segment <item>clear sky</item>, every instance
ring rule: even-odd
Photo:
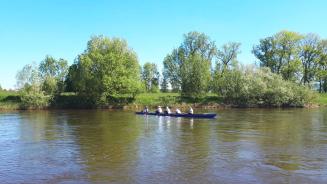
[[[183,34],[192,31],[204,32],[214,40],[218,46],[230,41],[242,42],[242,53],[238,59],[243,63],[254,63],[255,59],[251,53],[252,46],[258,43],[259,39],[273,34],[282,30],[288,30],[303,33],[317,33],[323,38],[327,38],[327,0],[275,0],[271,1],[265,0],[200,0],[196,1],[190,0],[181,1],[173,0],[111,0],[34,0],[0,0],[0,85],[4,88],[14,88],[16,82],[15,77],[16,73],[26,64],[40,61],[48,54],[58,58],[65,58],[72,64],[77,55],[84,51],[87,42],[91,36],[100,34],[111,37],[120,37],[127,40],[130,47],[134,49],[138,55],[141,64],[148,61],[157,63],[161,67],[164,56],[181,43],[183,38]]]

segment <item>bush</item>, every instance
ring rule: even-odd
[[[21,108],[26,109],[39,109],[46,108],[49,104],[49,103],[52,98],[51,96],[48,96],[44,94],[45,93],[38,88],[40,87],[32,86],[27,86],[29,87],[25,87],[21,92],[20,98],[21,100]]]
[[[225,102],[241,106],[263,105],[264,106],[303,106],[307,103],[311,102],[315,96],[313,92],[306,87],[300,85],[290,81],[283,80],[281,76],[273,73],[267,68],[251,68],[237,68],[232,70],[226,71],[222,74],[214,79],[214,91],[218,94],[222,96]]]

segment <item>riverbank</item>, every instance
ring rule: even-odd
[[[21,105],[20,98],[18,93],[14,91],[0,91],[0,110],[19,110]]]
[[[120,98],[114,99],[112,103],[96,107],[93,107],[85,103],[85,100],[73,93],[65,93],[55,98],[54,102],[44,109],[85,109],[89,108],[118,109],[136,110],[141,109],[145,106],[149,106],[149,108],[154,108],[159,105],[163,106],[167,106],[177,107],[181,109],[187,109],[190,105],[194,108],[205,109],[218,109],[223,108],[246,107],[267,107],[265,106],[257,106],[259,105],[251,106],[243,106],[223,103],[223,99],[215,94],[207,94],[205,97],[197,99],[182,98],[178,93],[142,93],[136,96],[133,100],[126,98]],[[23,110],[19,95],[19,93],[12,91],[0,91],[0,110]],[[308,104],[304,107],[312,107],[327,106],[327,94],[318,94],[316,99],[310,104]]]

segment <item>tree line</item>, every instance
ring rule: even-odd
[[[218,48],[213,40],[204,33],[190,32],[184,35],[184,39],[180,46],[172,50],[163,60],[163,69],[161,75],[156,64],[148,62],[141,66],[135,52],[130,48],[125,40],[118,38],[110,38],[103,36],[93,36],[87,43],[85,51],[77,56],[74,62],[70,67],[65,59],[58,59],[48,56],[38,64],[34,63],[24,66],[22,70],[17,73],[17,86],[20,90],[22,102],[28,107],[41,107],[46,106],[53,102],[64,92],[73,92],[86,103],[96,106],[107,104],[118,98],[128,98],[133,100],[137,94],[144,92],[165,92],[172,91],[180,93],[182,97],[195,99],[204,97],[208,92],[214,93],[223,98],[228,103],[245,105],[258,104],[278,106],[287,105],[302,105],[311,100],[312,93],[309,89],[316,81],[319,85],[319,92],[327,92],[327,41],[320,39],[317,35],[309,34],[304,36],[298,33],[286,31],[282,31],[272,36],[262,39],[254,46],[252,51],[259,62],[259,66],[243,66],[238,62],[237,57],[240,52],[241,43],[233,42],[227,43]]]
[[[260,40],[259,44],[254,47],[252,52],[259,61],[261,67],[269,67],[272,72],[279,74],[286,80],[290,80],[311,87],[314,83],[312,82],[318,82],[319,86],[319,92],[327,92],[327,39],[321,39],[317,34],[309,34],[305,35],[294,32],[286,31],[282,31],[274,35]]]

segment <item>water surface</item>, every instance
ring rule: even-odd
[[[277,183],[327,183],[327,109],[321,108],[317,109],[236,109],[217,111],[219,118],[210,120],[135,115],[131,112],[99,110],[47,111],[0,112],[0,183]]]

